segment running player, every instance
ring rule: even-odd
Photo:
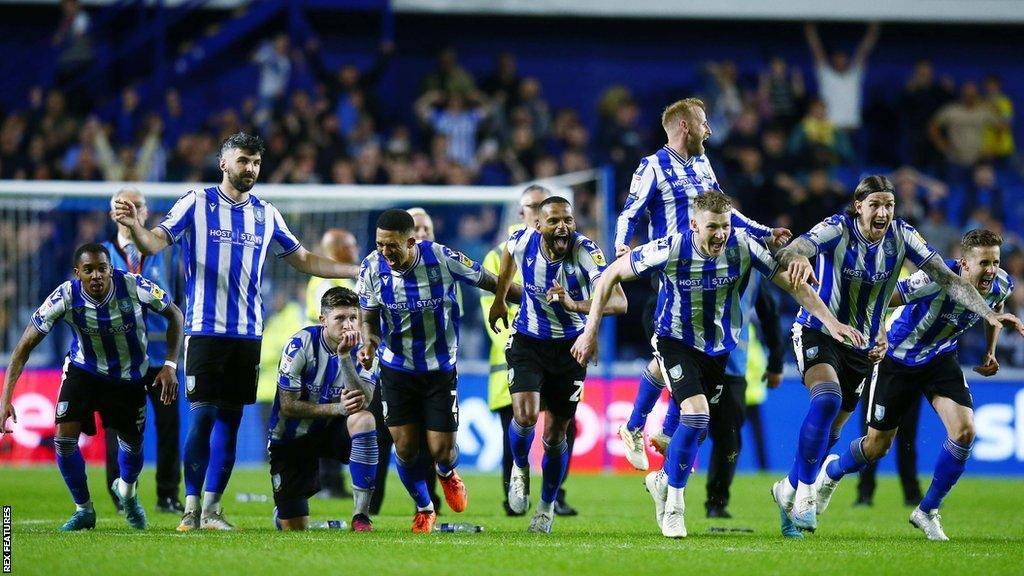
[[[186,316],[185,331],[186,394],[190,403],[190,418],[183,457],[187,502],[178,531],[197,529],[230,530],[234,527],[224,518],[221,500],[234,466],[237,440],[243,405],[255,403],[263,323],[262,282],[264,266],[273,243],[279,248],[277,256],[302,273],[323,278],[357,277],[358,266],[340,263],[308,252],[293,236],[276,207],[250,193],[257,180],[265,147],[261,138],[240,132],[225,139],[220,150],[220,168],[224,175],[219,186],[188,192],[179,199],[156,229],[146,230],[135,206],[125,198],[115,199],[115,219],[129,230],[133,243],[146,255],[154,254],[175,243],[181,243],[185,274]]]
[[[798,365],[810,394],[810,405],[801,427],[796,457],[788,477],[774,483],[771,493],[779,508],[782,533],[787,538],[802,538],[801,530],[812,531],[816,529],[817,496],[813,486],[823,459],[839,437],[841,428],[855,408],[873,364],[882,360],[887,350],[886,335],[882,325],[884,313],[898,282],[898,274],[905,259],[909,259],[940,287],[950,299],[982,317],[993,327],[1006,320],[990,309],[988,303],[968,281],[953,273],[913,227],[895,216],[895,197],[892,183],[884,176],[867,176],[855,189],[852,203],[845,212],[826,219],[779,252],[780,264],[788,269],[795,283],[816,282],[818,294],[840,321],[848,322],[866,335],[871,345],[851,346],[805,310],[800,311],[794,324],[793,337]],[[812,267],[810,257],[816,257],[816,266]]]
[[[142,276],[112,269],[108,250],[100,244],[84,244],[74,253],[74,278],[60,285],[35,312],[11,358],[0,403],[0,432],[10,433],[6,419],[18,420],[11,401],[15,386],[32,351],[46,336],[59,319],[73,327],[74,335],[64,366],[56,410],[56,434],[54,441],[58,467],[78,509],[61,528],[62,532],[90,529],[96,526],[96,515],[87,484],[85,463],[78,445],[80,434],[96,435],[94,413],[99,412],[105,428],[117,430],[119,447],[118,458],[120,476],[113,481],[112,490],[124,510],[127,523],[135,529],[146,529],[147,517],[137,497],[137,480],[143,465],[142,437],[145,425],[147,386],[159,387],[163,404],[173,404],[177,395],[176,359],[180,348],[183,321],[182,314],[165,291]],[[148,369],[146,322],[147,309],[168,319],[165,362],[153,380],[146,377]]]
[[[679,539],[687,535],[684,519],[684,492],[700,442],[707,433],[709,422],[709,398],[726,385],[725,367],[729,352],[736,346],[741,330],[745,329],[748,311],[741,304],[742,295],[747,288],[752,268],[793,294],[797,301],[815,313],[831,330],[862,343],[863,337],[850,327],[839,323],[807,285],[797,288],[791,286],[786,270],[776,273],[780,267],[764,246],[743,229],[732,234],[731,219],[732,204],[724,194],[713,190],[694,199],[694,214],[689,232],[671,235],[636,248],[612,264],[597,284],[584,331],[573,346],[572,353],[582,365],[595,354],[598,321],[614,287],[622,282],[657,273],[661,281],[654,320],[655,330],[652,344],[660,375],[671,384],[673,401],[681,406],[680,424],[669,442],[664,470],[647,474],[646,484],[655,504],[656,517],[663,536]]]
[[[722,191],[705,152],[704,142],[713,134],[706,115],[704,102],[696,98],[686,98],[669,105],[663,112],[661,121],[669,142],[655,153],[642,159],[632,178],[628,198],[616,224],[615,241],[616,259],[627,253],[640,217],[646,212],[650,220],[648,241],[652,242],[672,234],[687,232],[694,214],[693,200],[707,191]],[[666,385],[660,378],[656,361],[652,359],[640,380],[633,410],[628,421],[618,431],[626,452],[627,460],[637,469],[646,470],[649,465],[644,443],[644,429],[648,415],[655,405]],[[737,229],[745,228],[751,237],[770,241],[773,248],[783,246],[790,238],[790,231],[783,228],[770,229],[747,218],[734,209],[730,224]],[[646,304],[644,317],[653,319],[656,297],[651,297]],[[644,328],[649,339],[653,335],[654,327],[645,323]]]
[[[957,338],[978,321],[980,316],[954,300],[922,270],[899,283],[889,305],[902,307],[888,330],[889,349],[884,360],[876,366],[869,393],[867,435],[857,439],[840,455],[828,455],[816,481],[817,513],[822,514],[842,477],[880,459],[891,447],[901,418],[917,396],[923,393],[931,403],[946,429],[948,437],[942,447],[929,490],[910,516],[910,523],[923,531],[929,540],[948,541],[940,522],[938,507],[963,472],[974,438],[972,399],[957,356]],[[1002,238],[992,231],[976,229],[962,237],[962,259],[946,261],[950,269],[974,287],[1001,321],[1024,333],[1024,327],[1010,315],[1001,313],[1014,288],[1013,279],[999,267]],[[984,376],[993,376],[1000,368],[994,354],[1001,326],[986,326],[987,351],[983,364],[973,370]]]
[[[462,254],[430,241],[416,241],[413,217],[404,210],[391,209],[382,213],[376,223],[376,251],[364,258],[357,287],[362,311],[360,321],[363,345],[358,354],[365,368],[370,368],[375,357],[379,360],[384,416],[395,445],[399,476],[417,506],[412,528],[414,532],[431,532],[437,516],[428,493],[423,467],[417,465],[422,430],[426,430],[428,448],[448,504],[454,512],[462,512],[467,506],[466,488],[456,471],[458,453],[455,441],[458,427],[458,414],[456,358],[461,311],[456,294],[456,282],[471,284],[491,292],[496,289],[496,277]],[[520,286],[512,286],[510,298],[520,298]]]
[[[551,196],[539,203],[539,226],[521,228],[510,235],[502,257],[495,298],[488,315],[489,326],[497,332],[499,319],[508,330],[506,295],[517,270],[522,270],[523,286],[521,301],[506,348],[509,386],[514,416],[507,435],[514,460],[508,488],[508,505],[513,512],[524,513],[529,505],[529,453],[542,403],[545,414],[543,437],[542,494],[528,532],[551,533],[554,505],[570,460],[566,432],[583,392],[587,366],[577,363],[569,350],[585,324],[591,290],[607,266],[603,254],[592,240],[576,232],[576,223],[570,202],[562,197]],[[617,286],[604,310],[605,314],[623,314],[628,306],[621,286]]]
[[[369,509],[378,458],[377,441],[374,418],[367,408],[374,393],[375,377],[372,371],[362,367],[357,358],[360,339],[358,328],[358,296],[346,287],[331,287],[321,297],[319,324],[304,328],[294,335],[283,350],[279,368],[280,376],[277,392],[268,425],[270,472],[274,494],[276,523],[282,530],[303,530],[308,527],[309,511],[308,499],[321,489],[319,467],[321,459],[349,462],[353,486],[354,510],[351,526],[353,531],[372,532]]]

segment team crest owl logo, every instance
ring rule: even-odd
[[[566,263],[564,267],[564,270],[567,275],[571,275],[575,273],[577,271],[576,270],[575,266],[571,263]]]
[[[427,272],[428,280],[433,283],[439,282],[441,278],[441,274],[440,270],[436,267],[428,267]]]
[[[186,391],[189,393],[193,393],[196,387],[195,376],[186,376]]]
[[[669,375],[672,380],[677,381],[681,379],[683,375],[683,370],[681,365],[676,365],[669,370]]]
[[[121,300],[118,304],[120,311],[124,313],[128,313],[133,310],[133,306],[131,301],[127,300]]]
[[[896,253],[896,248],[895,241],[891,238],[887,238],[883,243],[883,250],[886,256],[894,256]]]
[[[817,357],[818,353],[819,350],[817,346],[815,346],[807,349],[806,354],[807,358],[811,360],[815,359]]]
[[[733,265],[737,264],[740,260],[740,255],[738,246],[729,246],[726,250],[726,257],[729,264]]]
[[[874,409],[874,418],[876,421],[881,420],[884,418],[886,410],[884,406],[875,404]]]
[[[256,223],[261,224],[265,223],[265,209],[261,206],[254,206],[254,218]]]
[[[56,416],[61,417],[66,414],[69,404],[67,401],[57,402],[56,409]]]
[[[274,492],[279,492],[281,488],[282,483],[281,474],[272,474],[272,487]]]

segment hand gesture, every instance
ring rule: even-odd
[[[368,341],[362,346],[357,353],[357,358],[363,368],[368,370],[372,369],[376,353],[377,346],[377,342]]]
[[[983,358],[982,364],[973,368],[975,372],[983,376],[987,377],[995,375],[999,371],[1000,366],[993,353],[987,353]]]
[[[342,390],[341,397],[341,405],[344,411],[343,415],[350,415],[360,411],[366,407],[368,403],[363,391],[358,389],[349,389],[347,388]]]
[[[508,310],[505,301],[496,297],[489,311],[488,316],[488,323],[492,331],[499,334],[502,330],[509,330],[509,325],[507,315]],[[498,323],[499,319],[504,325],[503,329],[498,327]]]
[[[615,250],[616,258],[620,257],[630,251],[630,246],[623,244],[617,244]]]
[[[888,348],[888,344],[885,329],[879,331],[878,337],[876,338],[875,345],[868,353],[868,359],[877,364],[884,358]]]
[[[166,405],[171,405],[177,399],[178,389],[179,385],[175,369],[165,365],[159,371],[152,385],[153,389],[160,388],[160,400]]]
[[[998,327],[1002,326],[1011,329],[1015,330],[1024,337],[1024,323],[1017,317],[1009,313],[998,313],[988,320],[993,327]]]
[[[0,434],[6,434],[13,433],[13,428],[9,426],[7,422],[10,417],[13,423],[18,423],[16,412],[11,402],[5,402],[0,408]]]
[[[336,351],[339,356],[343,356],[349,353],[354,348],[361,343],[361,336],[358,331],[350,330],[343,333],[337,345]]]
[[[846,324],[836,322],[827,327],[829,332],[836,340],[852,346],[859,349],[867,346],[867,338],[858,330]]]
[[[557,302],[568,311],[573,312],[579,312],[576,308],[576,302],[572,299],[567,291],[559,284],[557,280],[553,280],[553,287],[548,290],[546,294],[548,304]]]
[[[138,210],[132,202],[122,197],[114,199],[113,218],[119,224],[133,228],[137,225],[143,225],[139,218]]]
[[[598,346],[596,334],[585,329],[578,337],[574,343],[570,351],[572,355],[581,366],[587,366],[591,359],[593,359],[593,364],[597,366]]]
[[[802,256],[796,256],[790,260],[787,270],[789,275],[791,285],[795,288],[799,288],[806,283],[817,286],[818,282],[814,274],[813,267],[808,259]]]

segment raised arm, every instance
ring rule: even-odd
[[[17,424],[17,417],[12,402],[14,388],[33,349],[45,338],[46,334],[38,330],[34,325],[30,324],[25,330],[11,357],[5,376],[3,391],[0,395],[0,433],[12,433],[12,429],[8,427],[7,421],[10,417]]]
[[[152,255],[168,247],[171,243],[165,230],[159,227],[150,230],[146,229],[139,217],[138,211],[134,204],[123,197],[114,199],[114,218],[116,222],[128,227],[132,241],[144,255]]]
[[[943,260],[938,257],[932,257],[920,268],[955,301],[984,318],[988,325],[995,327],[1001,326],[1004,324],[1017,330],[1020,334],[1024,335],[1024,323],[1012,314],[996,312],[990,308],[984,299],[971,284],[950,270]]]
[[[880,35],[880,24],[876,21],[868,25],[866,34],[858,46],[854,55],[853,65],[856,67],[863,67],[866,63],[868,58],[876,45]]]
[[[816,25],[813,23],[807,22],[804,27],[805,36],[808,44],[811,50],[815,65],[820,66],[825,65],[827,61],[826,53],[822,44]]]
[[[344,264],[310,252],[303,247],[297,249],[283,258],[285,261],[298,271],[321,278],[357,278],[359,274],[359,266],[352,264]]]

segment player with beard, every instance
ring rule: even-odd
[[[183,459],[186,490],[185,510],[178,531],[198,529],[233,530],[223,515],[221,499],[234,466],[237,436],[244,405],[255,403],[264,313],[261,291],[264,266],[272,243],[278,246],[277,256],[302,273],[323,278],[355,278],[358,274],[358,265],[340,263],[308,252],[291,233],[278,209],[250,192],[259,176],[264,144],[261,138],[240,132],[225,139],[220,150],[220,168],[224,174],[220,186],[190,191],[178,199],[163,221],[153,230],[146,230],[133,203],[124,198],[115,199],[114,216],[117,222],[127,228],[135,245],[146,255],[154,254],[175,243],[181,243],[186,285],[185,341],[186,391],[191,409]]]
[[[867,337],[869,344],[862,346],[846,342],[802,308],[792,330],[797,363],[810,396],[810,406],[801,426],[796,457],[788,477],[774,483],[771,493],[780,510],[781,531],[786,538],[802,538],[801,530],[814,531],[817,525],[817,492],[814,487],[823,458],[838,439],[842,427],[856,407],[872,365],[882,360],[888,348],[883,322],[885,310],[898,283],[898,274],[906,258],[911,261],[956,303],[981,316],[992,328],[1013,320],[1013,316],[996,314],[969,281],[954,273],[911,225],[895,216],[895,195],[892,183],[882,175],[862,178],[846,211],[824,220],[778,253],[780,264],[788,269],[795,283],[816,283],[816,292],[840,321],[850,323]],[[816,266],[811,265],[810,258],[816,258]]]
[[[673,234],[634,249],[614,262],[605,273],[595,288],[585,329],[572,348],[572,355],[584,366],[596,353],[598,321],[614,288],[620,283],[656,273],[661,279],[655,318],[654,354],[661,377],[670,382],[673,401],[680,406],[680,424],[670,440],[663,471],[648,473],[645,483],[655,503],[656,519],[663,535],[670,538],[686,537],[684,491],[699,447],[708,430],[710,411],[708,397],[726,385],[726,361],[746,327],[749,310],[741,304],[753,268],[792,294],[796,300],[835,332],[862,342],[863,338],[856,330],[840,323],[807,285],[796,287],[765,247],[745,230],[732,233],[732,204],[722,192],[710,191],[695,198],[690,230],[682,234]]]
[[[686,233],[694,214],[693,201],[700,195],[710,191],[722,191],[705,152],[705,142],[712,134],[703,102],[696,98],[685,98],[666,107],[662,114],[662,125],[667,135],[667,144],[653,154],[643,158],[632,178],[628,197],[616,224],[614,244],[617,258],[629,252],[635,229],[645,211],[649,217],[648,241],[652,242],[672,234]],[[649,466],[644,444],[644,429],[648,416],[667,384],[660,379],[656,361],[652,359],[641,377],[633,410],[628,420],[618,431],[629,462],[637,469],[646,470]],[[772,229],[752,221],[734,209],[731,215],[731,226],[736,229],[746,229],[749,236],[769,242],[774,249],[787,243],[792,233],[784,228]],[[645,304],[644,318],[653,318],[656,296],[652,296]],[[649,340],[653,335],[654,327],[645,322],[644,328]]]
[[[566,434],[583,393],[587,367],[576,362],[569,350],[585,325],[592,288],[606,268],[603,252],[592,240],[576,232],[576,223],[570,202],[562,197],[551,196],[540,202],[538,226],[519,229],[511,234],[502,257],[495,298],[487,316],[491,329],[497,331],[499,319],[508,330],[506,296],[516,271],[522,269],[523,289],[511,336],[506,345],[509,388],[512,400],[513,418],[508,434],[514,461],[508,488],[508,505],[513,512],[524,513],[529,505],[529,451],[535,435],[535,428],[540,411],[545,411],[543,438],[542,493],[528,532],[551,533],[554,505],[570,459]],[[622,288],[617,286],[605,309],[605,314],[623,314],[627,304]]]
[[[815,486],[818,514],[823,513],[842,476],[860,470],[884,456],[891,446],[904,413],[921,393],[927,397],[944,425],[948,436],[939,455],[932,482],[925,496],[910,516],[910,523],[923,531],[929,540],[948,541],[940,522],[938,507],[964,471],[974,438],[972,399],[957,357],[958,337],[981,319],[979,315],[957,302],[922,270],[899,283],[889,305],[902,307],[887,332],[890,347],[885,358],[875,369],[869,393],[868,434],[853,441],[846,451],[826,457]],[[962,237],[962,256],[960,260],[947,260],[946,265],[975,289],[1002,322],[1024,332],[1024,325],[1008,314],[1002,314],[1004,304],[1014,289],[1013,279],[999,267],[1002,238],[993,231],[976,229]],[[986,328],[987,351],[983,364],[973,369],[983,376],[992,376],[1000,369],[994,353],[1001,327],[988,324]]]

